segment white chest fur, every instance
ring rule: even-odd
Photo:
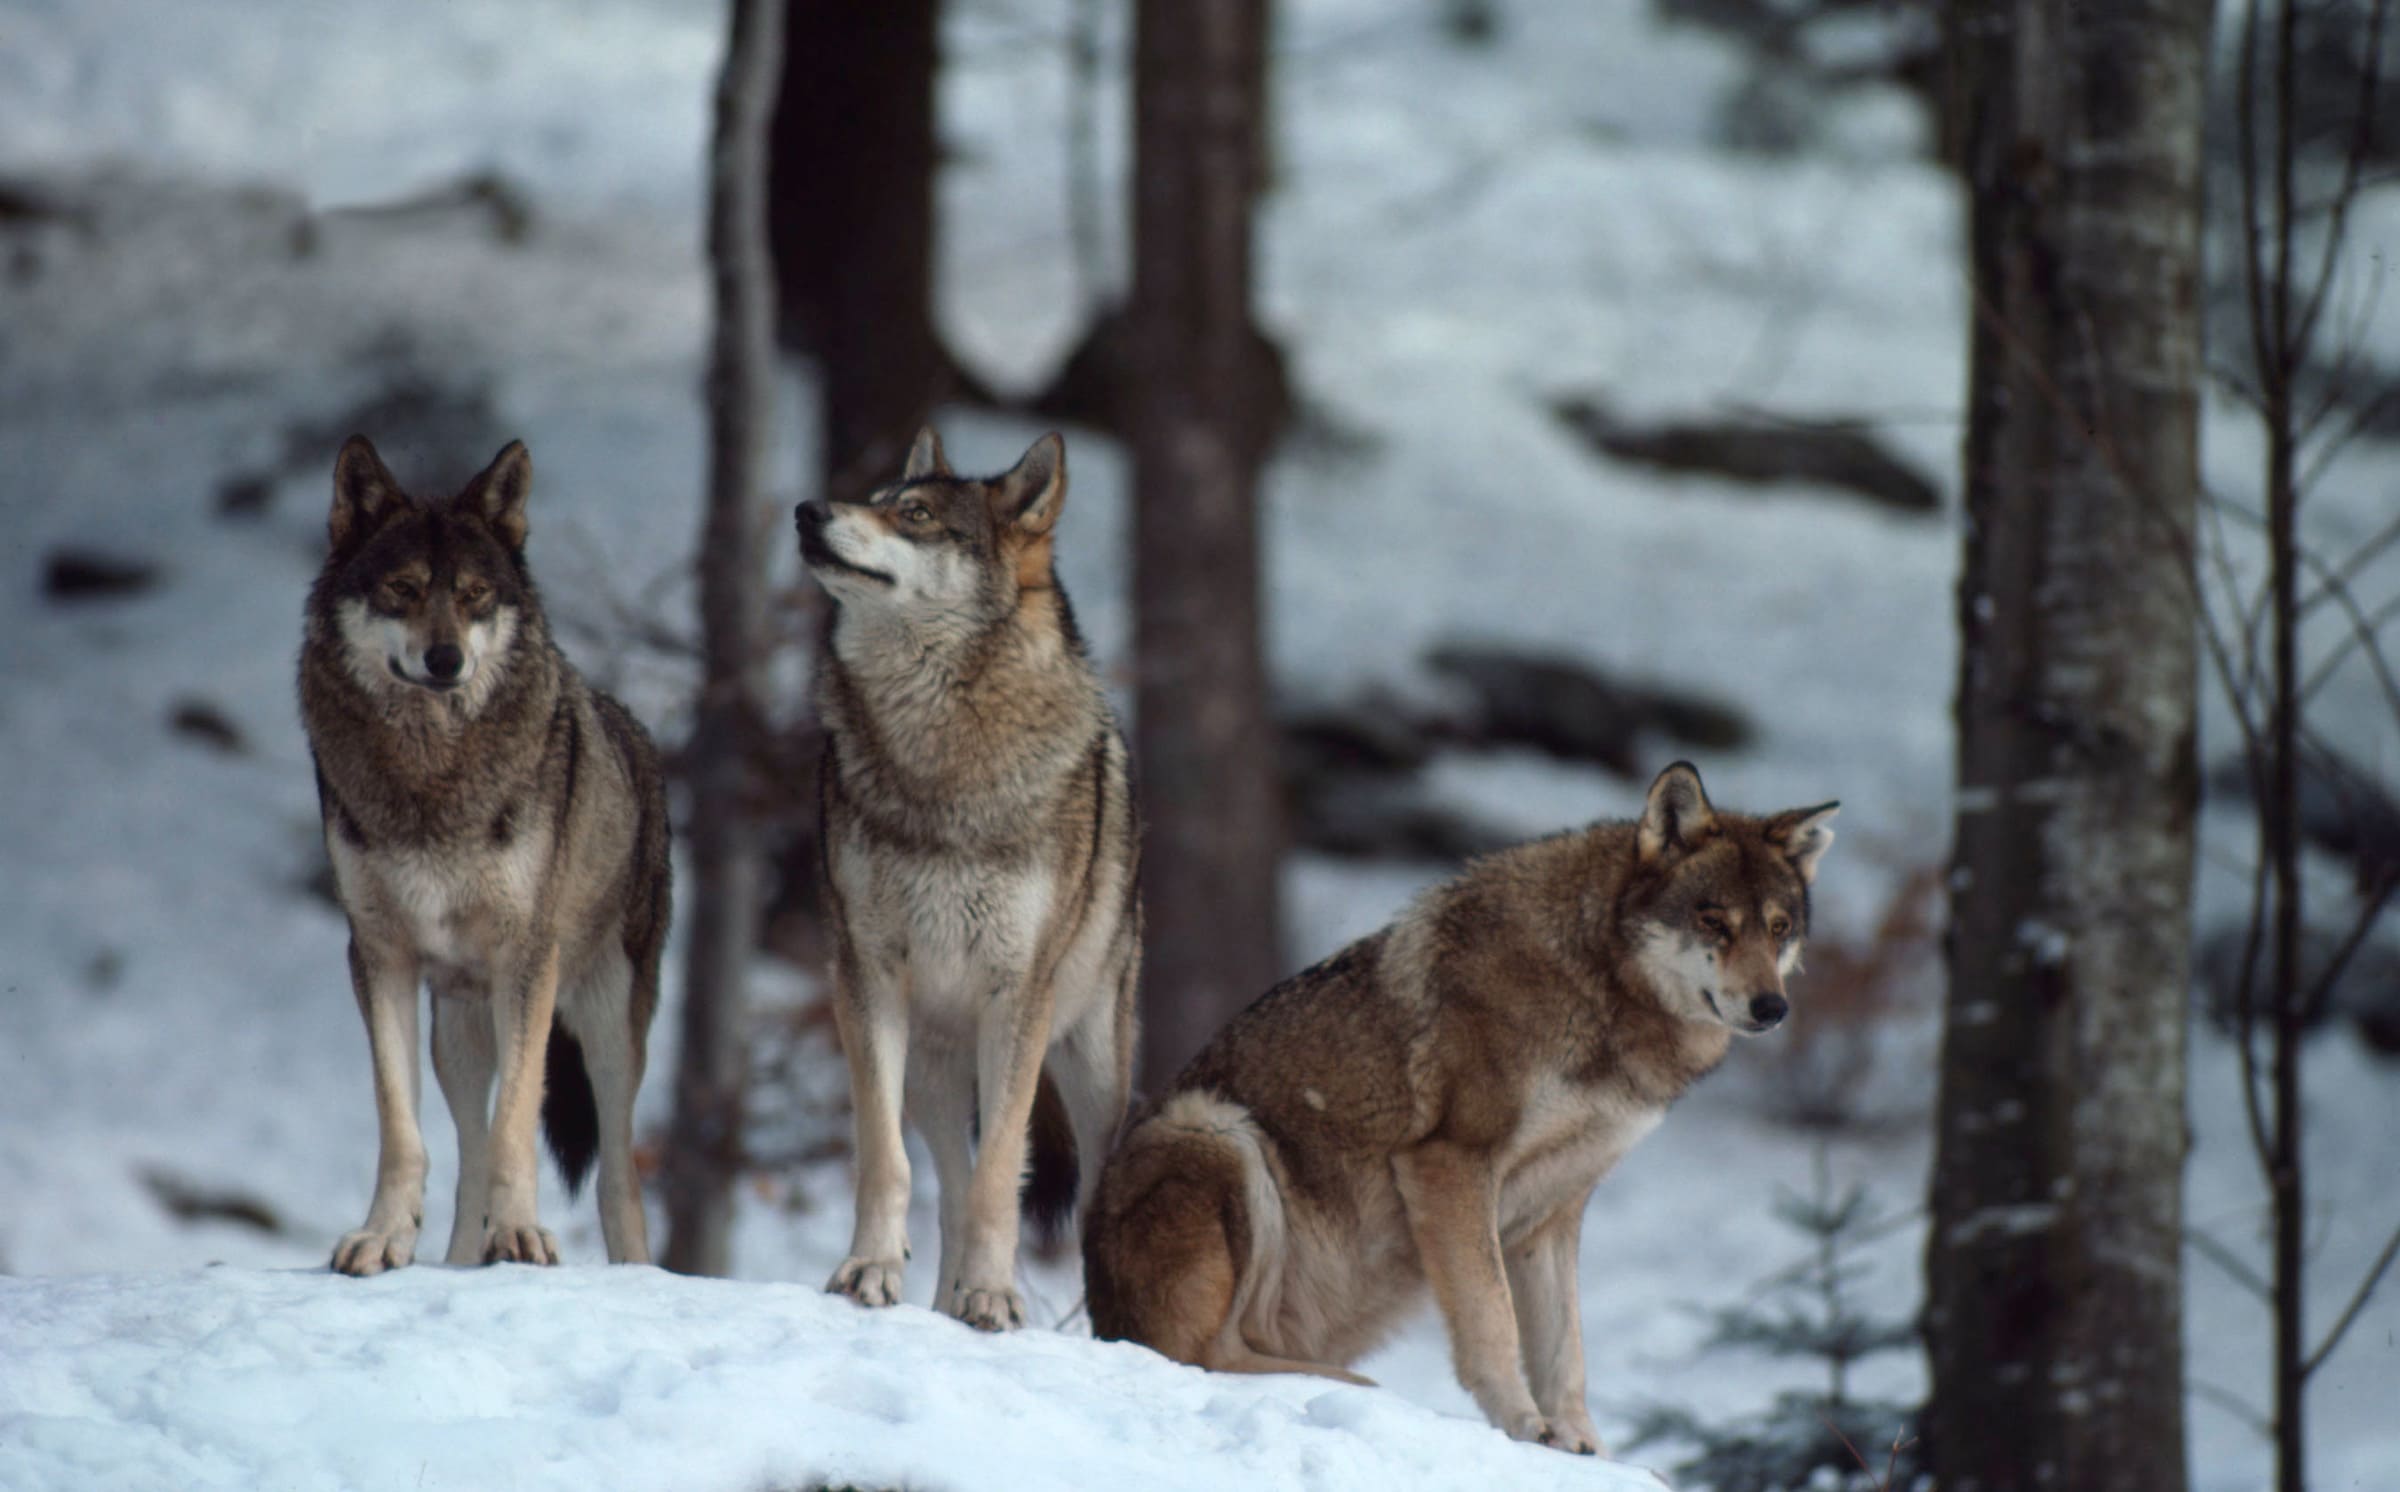
[[[1054,900],[1055,878],[1048,867],[1037,863],[990,863],[956,856],[854,851],[837,853],[835,867],[854,929],[874,956],[904,959],[913,1017],[945,1023],[972,1023],[991,997],[1011,992],[1030,974]]]
[[[1554,1214],[1562,1206],[1577,1204],[1609,1169],[1660,1121],[1664,1111],[1632,1099],[1610,1086],[1569,1083],[1552,1077],[1536,1081],[1524,1104],[1517,1133],[1511,1138],[1502,1165],[1499,1229],[1504,1241],[1513,1240]]]
[[[477,967],[491,955],[485,940],[494,930],[528,921],[536,907],[549,854],[548,836],[522,833],[505,846],[437,847],[362,851],[331,835],[332,861],[345,906],[385,920],[408,939],[421,960],[437,965]]]

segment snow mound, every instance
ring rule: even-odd
[[[210,1269],[163,1275],[0,1280],[0,1485],[21,1492],[98,1487],[419,1489],[573,1487],[745,1492],[822,1486],[950,1488],[1568,1488],[1657,1492],[1651,1473],[1511,1442],[1483,1425],[1430,1412],[1388,1393],[1305,1379],[1205,1375],[1135,1347],[1038,1331],[987,1337],[915,1306],[870,1313],[806,1287],[690,1279],[647,1268],[418,1267],[362,1282],[317,1272]]]

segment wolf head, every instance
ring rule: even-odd
[[[404,698],[448,697],[469,714],[490,696],[536,604],[522,554],[528,531],[524,508],[532,474],[525,446],[512,441],[459,494],[444,502],[422,502],[405,494],[366,437],[353,435],[338,453],[328,525],[330,550],[311,606],[341,652],[350,675],[372,695]]]
[[[1619,908],[1644,977],[1674,1014],[1755,1035],[1779,1024],[1790,1010],[1783,980],[1799,966],[1809,918],[1809,889],[1820,861],[1832,842],[1837,802],[1759,817],[1717,812],[1711,807],[1696,769],[1681,761],[1665,769],[1652,784],[1636,834],[1636,863]]]
[[[1063,440],[1055,433],[1042,436],[1009,471],[991,478],[960,478],[948,465],[938,436],[928,427],[917,434],[899,480],[858,502],[807,502],[795,510],[801,555],[808,569],[846,611],[905,622],[914,629],[972,633],[1008,615],[1024,591],[1052,583],[1052,536],[1065,499],[1066,473]]]

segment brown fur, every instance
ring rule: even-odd
[[[461,1135],[460,1189],[448,1260],[556,1262],[556,1244],[534,1215],[533,1126],[540,1110],[572,1187],[598,1151],[603,1221],[611,1261],[647,1262],[646,1229],[630,1155],[632,1099],[642,1073],[672,897],[663,776],[650,738],[619,702],[587,686],[552,642],[523,554],[530,462],[515,443],[453,500],[425,504],[405,495],[365,439],[353,436],[338,459],[328,557],[309,598],[298,694],[317,770],[325,835],[351,931],[350,965],[374,1060],[382,1152],[369,1220],[336,1248],[335,1268],[367,1275],[413,1258],[425,1162],[416,1122],[417,985],[432,988],[435,1066]],[[462,676],[445,684],[435,663],[446,648]]]
[[[1020,1325],[1024,1310],[1014,1284],[1020,1186],[1037,1098],[1046,1088],[1067,1120],[1080,1170],[1073,1200],[1088,1198],[1130,1092],[1138,960],[1137,840],[1126,750],[1052,570],[1052,535],[1066,494],[1063,445],[1045,437],[1008,473],[981,481],[955,475],[930,430],[919,437],[902,478],[861,503],[805,504],[797,514],[803,557],[837,604],[817,686],[828,742],[820,773],[829,921],[835,930],[835,1009],[851,1070],[860,1172],[854,1247],[828,1287],[869,1306],[900,1296],[910,1172],[900,1130],[903,1110],[928,1141],[941,1179],[940,1307],[986,1330]],[[1044,1123],[1032,1137],[1055,1145],[1060,1127]]]
[[[1586,1408],[1574,1269],[1582,1216],[1591,1188],[1682,1092],[1721,1061],[1733,1034],[1772,1025],[1807,922],[1807,884],[1829,839],[1831,806],[1763,818],[1713,812],[1691,767],[1678,764],[1659,777],[1640,823],[1605,823],[1491,856],[1423,898],[1398,922],[1280,985],[1229,1024],[1133,1126],[1103,1175],[1086,1230],[1086,1285],[1096,1335],[1143,1342],[1181,1360],[1228,1371],[1311,1371],[1341,1378],[1429,1287],[1448,1325],[1461,1380],[1495,1424],[1516,1436],[1588,1452],[1599,1448]]]

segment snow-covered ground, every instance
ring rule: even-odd
[[[1316,1380],[1228,1381],[1131,1346],[1038,1332],[997,1339],[915,1307],[872,1315],[810,1287],[688,1279],[649,1269],[504,1267],[481,1271],[413,1270],[361,1282],[308,1273],[224,1269],[0,1283],[9,1350],[0,1360],[0,1487],[52,1487],[443,1489],[636,1487],[782,1489],[826,1486],[1050,1489],[1275,1487],[1329,1492],[1378,1487],[1658,1492],[1649,1473],[1506,1441],[1481,1426],[1421,1412],[1381,1392]]]
[[[0,175],[65,215],[0,221],[0,761],[0,1271],[0,1383],[0,1486],[492,1484],[742,1487],[824,1475],[946,1486],[1086,1484],[1111,1471],[1246,1485],[1639,1484],[1512,1446],[1479,1425],[1429,1316],[1363,1366],[1391,1392],[1207,1379],[1045,1331],[991,1343],[914,1312],[871,1321],[813,1295],[848,1239],[847,1179],[839,1163],[806,1165],[742,1197],[735,1285],[593,1271],[414,1272],[365,1284],[302,1273],[364,1212],[375,1134],[337,912],[306,889],[322,855],[289,679],[340,420],[412,378],[483,396],[422,441],[372,428],[405,480],[456,477],[520,434],[535,454],[533,562],[577,655],[672,737],[688,678],[679,659],[625,642],[629,608],[683,625],[700,474],[697,169],[720,17],[674,0],[255,0],[238,14],[138,0],[0,0]],[[1962,371],[1957,202],[1893,98],[1859,99],[1825,154],[1763,161],[1710,144],[1740,61],[1708,36],[1657,27],[1641,0],[1517,3],[1492,49],[1450,48],[1425,7],[1294,0],[1278,40],[1276,184],[1262,230],[1263,309],[1327,438],[1295,442],[1267,479],[1270,640],[1279,680],[1302,697],[1419,686],[1430,642],[1473,636],[1553,649],[1739,702],[1761,723],[1757,747],[1700,762],[1719,801],[1759,808],[1843,798],[1843,834],[1819,899],[1825,935],[1859,936],[1907,873],[1946,854],[1956,527],[1795,490],[1760,491],[1598,462],[1544,411],[1553,395],[1596,389],[1634,415],[1756,404],[1794,415],[1871,415],[1894,446],[1951,485]],[[1595,1196],[1582,1259],[1594,1413],[1612,1442],[1646,1401],[1731,1417],[1808,1378],[1790,1366],[1694,1352],[1705,1322],[1804,1251],[1769,1212],[1778,1189],[1805,1187],[1817,1139],[1772,1119],[1766,1065],[1745,1061],[1703,1087]],[[1083,295],[1066,248],[1060,7],[1043,0],[952,0],[944,81],[941,317],[961,355],[1008,386],[1036,382],[1076,333]],[[2400,1206],[2391,1075],[2337,1037],[2312,1056],[2319,1323],[2329,1320]],[[2400,1291],[2386,1290],[2312,1392],[2320,1485],[2399,1485]],[[1123,463],[1107,441],[1075,430],[1061,563],[1103,661],[1125,663]],[[1442,798],[1528,835],[1632,806],[1638,786],[1514,753],[1445,763]],[[2195,1036],[2192,1219],[2256,1259],[2260,1207],[2223,1046]],[[1299,858],[1288,872],[1296,964],[1382,922],[1429,873]],[[2193,1378],[2262,1403],[2264,1314],[2197,1257],[2188,1267]],[[1919,1119],[1837,1140],[1832,1172],[1913,1206],[1930,1156]],[[160,583],[129,599],[56,604],[40,594],[42,556],[71,544],[156,563]],[[2261,1484],[2264,1445],[2212,1397],[2193,1400],[2194,1480],[2209,1492]],[[488,168],[522,187],[534,218],[514,237],[477,206],[383,207]],[[1913,1311],[1922,1229],[1902,1228],[1867,1250],[1862,1297],[1883,1316]],[[2389,511],[2389,448],[2334,470],[2324,521],[2355,534]],[[2400,778],[2400,742],[2364,731],[2375,697],[2347,674],[2324,697],[2371,768]],[[1036,429],[959,411],[944,426],[962,464],[1004,465]],[[2256,447],[2230,408],[2209,422],[2211,479],[2238,492]],[[1028,1265],[1037,1323],[1078,1330],[1073,1265]],[[454,1141],[431,1104],[427,1236],[446,1232]],[[2213,819],[2203,895],[2230,906],[2248,847]],[[599,1260],[596,1221],[553,1194],[545,1210],[575,1265]],[[259,1204],[251,1221],[183,1221],[164,1203],[181,1188]],[[1926,1093],[1923,1028],[1888,1051],[1879,1086]],[[167,722],[194,701],[222,713],[246,744],[216,751]],[[1922,1368],[1906,1353],[1868,1365],[1863,1392],[1914,1395]],[[221,484],[259,477],[256,511],[220,516]],[[797,490],[809,435],[796,418],[779,469]],[[653,1042],[653,1074],[672,1064],[672,1002]],[[771,988],[798,1000],[806,974],[767,966]],[[802,1065],[840,1090],[820,1036]]]

